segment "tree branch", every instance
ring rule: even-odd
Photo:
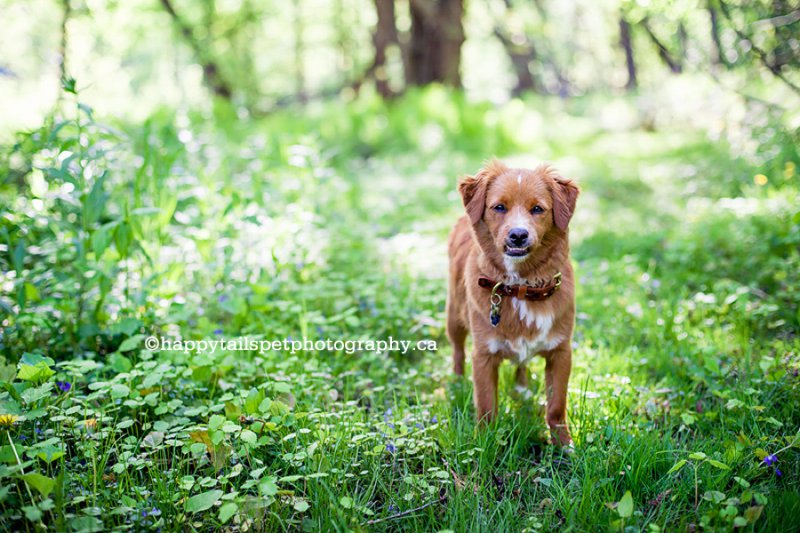
[[[178,15],[173,5],[171,0],[160,0],[160,3],[170,16],[180,32],[189,45],[202,67],[205,81],[214,94],[227,100],[231,99],[233,91],[230,85],[222,76],[215,60],[209,57],[201,43],[196,37],[190,26]]]
[[[673,58],[668,49],[657,37],[650,26],[646,16],[641,22],[642,27],[643,27],[653,43],[656,45],[660,57],[673,73],[681,73],[682,67],[680,63]]]
[[[752,50],[756,55],[760,61],[771,73],[782,81],[795,92],[800,95],[800,86],[788,79],[782,71],[781,66],[772,64],[769,60],[769,54],[754,43],[750,37],[745,34],[735,26],[730,13],[729,8],[723,0],[718,0],[721,11],[731,27],[738,37],[749,42]]]

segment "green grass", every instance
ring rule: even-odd
[[[552,101],[515,102],[498,110],[432,89],[385,106],[370,100],[238,124],[219,109],[215,117],[164,111],[143,125],[119,124],[107,129],[85,113],[24,136],[8,150],[0,226],[3,318],[0,411],[20,417],[0,432],[0,522],[5,530],[68,529],[203,530],[226,527],[261,530],[628,530],[797,530],[800,513],[800,422],[799,379],[800,225],[796,144],[775,127],[771,141],[747,157],[701,128],[661,127],[658,132],[601,130],[593,105]],[[471,382],[454,378],[443,330],[447,232],[461,211],[454,182],[493,153],[529,165],[535,152],[579,179],[583,189],[572,231],[578,312],[568,414],[577,446],[570,456],[547,444],[542,412],[542,361],[532,363],[534,398],[522,401],[511,397],[512,367],[502,367],[500,419],[488,430],[475,427]],[[238,351],[192,354],[144,350],[145,335],[186,338],[435,339],[437,352],[381,353]],[[559,128],[514,129],[534,123],[565,125]],[[753,184],[757,172],[769,178],[765,187]],[[768,453],[778,456],[773,466],[762,463]]]

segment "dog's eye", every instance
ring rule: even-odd
[[[507,209],[503,204],[498,204],[493,207],[493,210],[499,213],[504,213],[508,210]]]
[[[530,212],[533,214],[540,214],[544,212],[544,210],[541,206],[537,205],[532,208]]]

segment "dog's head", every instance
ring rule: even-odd
[[[488,252],[487,247],[504,258],[506,264],[524,262],[550,235],[566,232],[574,211],[579,190],[571,180],[564,179],[548,166],[542,165],[533,170],[509,168],[494,159],[475,175],[463,177],[458,186],[467,213],[482,247]]]

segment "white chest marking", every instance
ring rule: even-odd
[[[547,311],[541,312],[534,312],[526,301],[516,298],[512,298],[511,302],[521,321],[525,323],[529,329],[534,323],[538,331],[546,336],[552,327],[554,319],[553,314]]]
[[[492,353],[503,351],[511,352],[516,355],[516,363],[521,364],[526,363],[540,352],[552,350],[563,341],[562,336],[551,333],[554,318],[552,313],[547,312],[533,313],[527,303],[514,299],[513,302],[521,320],[529,327],[535,323],[537,330],[536,335],[531,338],[521,337],[510,339],[490,338],[487,343],[488,350]]]

